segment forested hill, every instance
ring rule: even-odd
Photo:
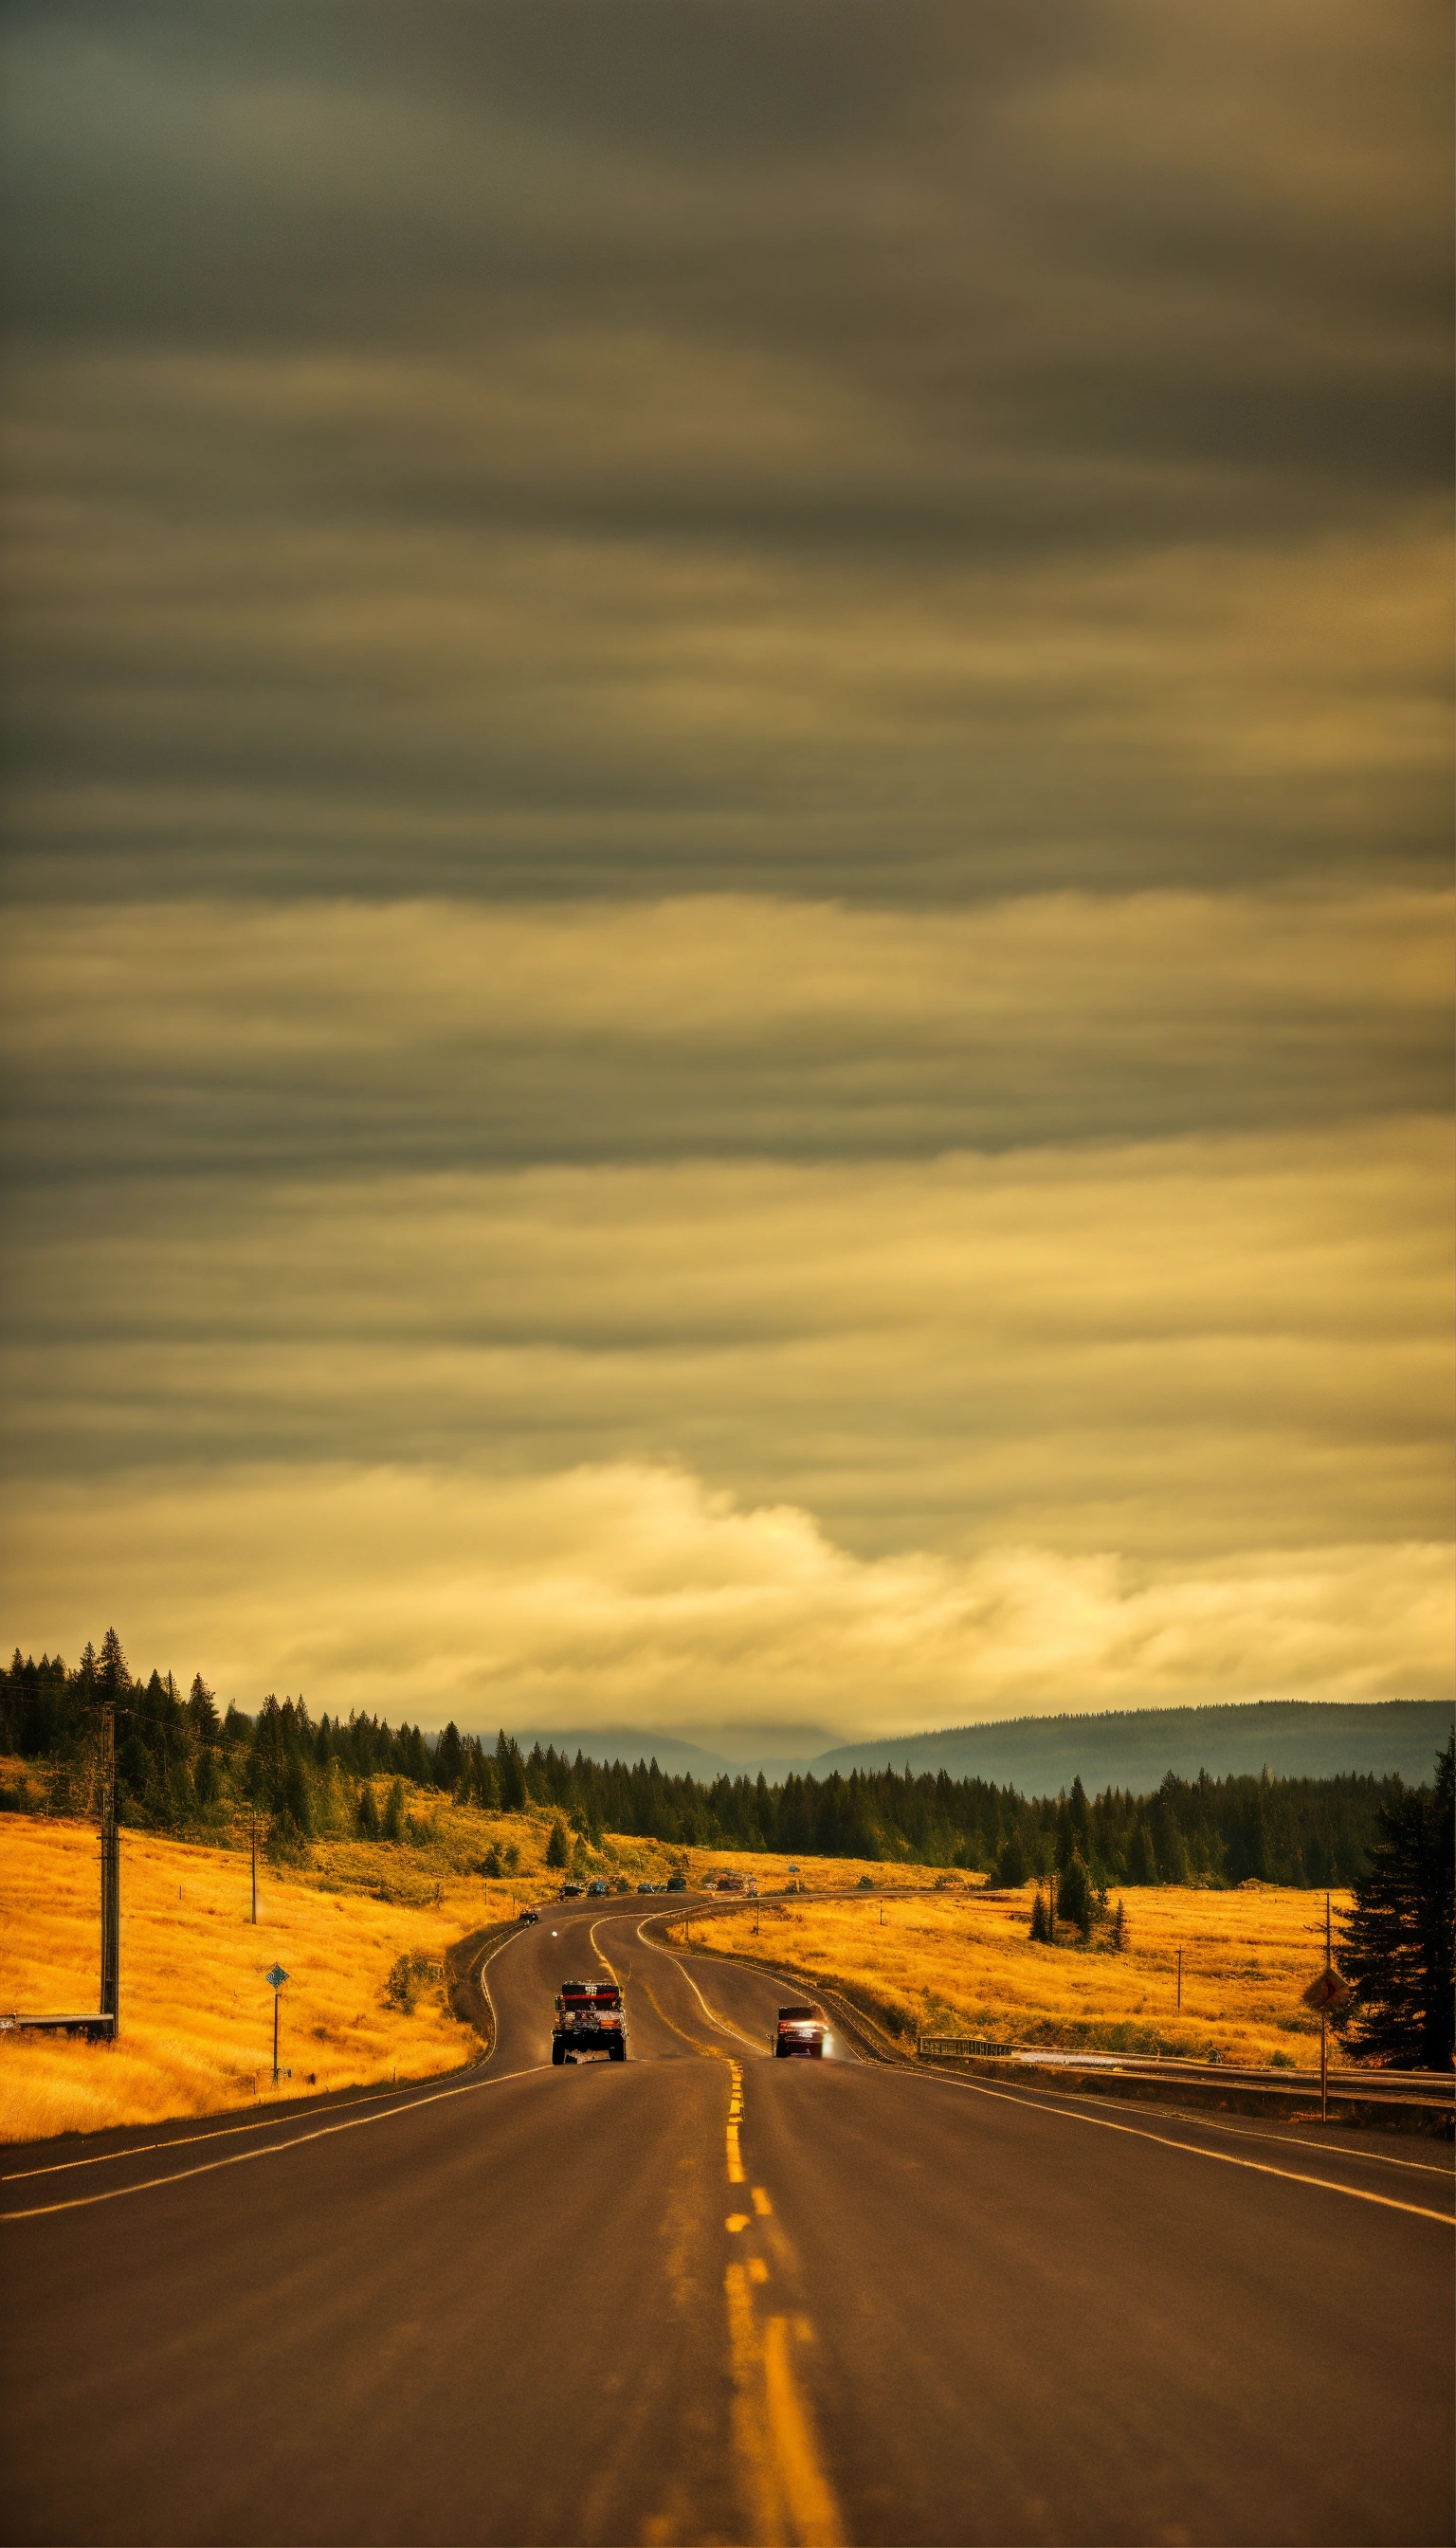
[[[1353,1773],[1323,1778],[1163,1774],[1153,1793],[1073,1776],[1065,1793],[1029,1798],[1011,1782],[885,1767],[784,1778],[668,1775],[655,1761],[598,1763],[535,1744],[527,1754],[503,1731],[491,1749],[451,1724],[436,1738],[363,1714],[314,1720],[302,1698],[268,1696],[253,1717],[230,1705],[224,1714],[199,1674],[185,1697],[169,1676],[133,1677],[113,1631],[97,1653],[89,1647],[73,1671],[56,1658],[16,1659],[0,1679],[0,1750],[46,1766],[44,1801],[56,1811],[85,1811],[93,1800],[97,1700],[111,1697],[118,1707],[117,1771],[124,1820],[196,1838],[225,1837],[242,1805],[262,1808],[270,1849],[294,1855],[322,1834],[405,1840],[417,1828],[404,1782],[494,1813],[546,1812],[595,1839],[605,1830],[699,1849],[760,1849],[977,1869],[1014,1884],[1076,1857],[1099,1883],[1270,1881],[1305,1885],[1347,1884],[1364,1871],[1381,1807],[1400,1795],[1400,1779]],[[0,1786],[0,1803],[41,1800],[29,1779]],[[1431,1776],[1445,1723],[1440,1722],[1416,1781]],[[376,1782],[394,1782],[381,1804]]]
[[[1011,1785],[1028,1794],[1055,1794],[1079,1775],[1089,1790],[1112,1786],[1150,1795],[1169,1772],[1187,1780],[1206,1769],[1215,1778],[1268,1772],[1283,1777],[1319,1778],[1352,1773],[1401,1776],[1411,1785],[1424,1779],[1452,1730],[1451,1701],[1405,1699],[1374,1703],[1292,1701],[1023,1718],[833,1749],[813,1762],[816,1776],[893,1765]]]

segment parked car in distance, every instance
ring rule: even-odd
[[[638,1883],[636,1889],[639,1894],[652,1894],[656,1888],[652,1882],[643,1881]]]
[[[561,1900],[580,1898],[585,1888],[578,1882],[564,1882],[561,1888]]]
[[[668,1891],[682,1890],[686,1889],[686,1879],[682,1873],[673,1873],[667,1880],[665,1889]]]
[[[532,1908],[522,1908],[518,1915],[518,1925],[538,1925],[538,1913]]]
[[[774,2048],[775,2057],[803,2057],[822,2058],[828,2028],[824,2012],[815,2004],[802,2004],[779,2008]]]
[[[602,1879],[593,1879],[587,1885],[587,1892],[589,1896],[604,1896],[608,1889],[607,1883]]]

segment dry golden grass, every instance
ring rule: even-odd
[[[0,2138],[12,2140],[218,2111],[275,2093],[271,2082],[273,1995],[263,1976],[276,1958],[292,1976],[282,1995],[280,2058],[294,2074],[275,2092],[285,2097],[400,2075],[428,2075],[457,2065],[477,2049],[476,2039],[450,2016],[442,1983],[423,1978],[411,2013],[387,2002],[384,1985],[402,1954],[439,1962],[448,1944],[484,1918],[483,1885],[456,1881],[419,1907],[332,1890],[266,1867],[260,1874],[258,1926],[249,1921],[249,1868],[243,1856],[123,1833],[122,2030],[115,2047],[19,2033],[0,2036]],[[0,1828],[0,2007],[36,2012],[83,2011],[97,2007],[99,1852],[96,1831],[88,1825],[7,1816]]]
[[[554,1814],[538,1807],[520,1815],[485,1815],[423,1790],[406,1790],[414,1839],[399,1845],[322,1837],[304,1867],[259,1866],[259,1925],[250,1923],[250,1877],[242,1823],[227,1835],[233,1847],[188,1845],[126,1829],[122,1836],[122,2033],[115,2047],[25,2033],[0,2033],[0,2141],[218,2112],[247,2102],[440,2072],[472,2057],[477,2040],[450,2016],[443,1982],[424,1977],[411,2012],[386,1998],[389,1971],[403,1954],[439,1963],[454,1939],[556,1891],[562,1879],[544,1865]],[[0,2012],[86,2013],[99,2005],[99,1843],[94,1824],[11,1811],[0,1817]],[[607,1835],[583,1868],[613,1883],[664,1882],[676,1859],[657,1842]],[[262,1976],[277,1959],[291,1975],[283,1995],[280,2059],[293,2075],[272,2088],[272,1993]],[[517,1865],[500,1882],[468,1872],[492,1845]],[[24,1785],[24,1765],[0,1762],[10,1787]],[[381,1808],[392,1781],[375,1781]]]
[[[1125,1894],[1128,1946],[1120,1955],[1104,1947],[1035,1947],[1028,1936],[1033,1889],[989,1894],[971,1881],[917,1901],[762,1904],[757,1938],[753,1911],[713,1924],[711,1944],[746,1957],[782,1961],[861,1994],[905,2034],[978,2034],[1002,2042],[1181,2055],[1301,2066],[1318,2057],[1319,2021],[1300,2006],[1300,1993],[1323,1962],[1324,1895],[1274,1887],[1224,1892],[1170,1888],[1136,1889]],[[1177,1950],[1183,1950],[1182,2008],[1177,2002]],[[1335,1894],[1333,1909],[1348,1908],[1349,1895]]]

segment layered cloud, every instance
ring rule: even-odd
[[[1026,1707],[1430,1688],[1450,1663],[1451,1186],[1449,25],[1337,0],[1178,12],[1145,0],[986,11],[726,4],[349,10],[130,11],[66,2],[5,16],[4,840],[3,1609],[7,1636],[68,1652],[111,1616],[138,1656],[437,1719],[889,1728]]]
[[[7,21],[10,880],[30,892],[643,894],[728,888],[945,904],[990,891],[1251,883],[1381,863],[1388,877],[1444,868],[1448,805],[1449,28],[1409,11],[1376,27],[1364,8],[1098,6],[985,13],[614,7],[580,11],[355,9],[347,47],[328,11],[14,10]]]
[[[1134,1688],[1145,1704],[1312,1695],[1338,1700],[1446,1692],[1456,1611],[1447,1551],[1415,1544],[1258,1551],[1184,1573],[1011,1544],[961,1564],[921,1553],[864,1563],[834,1545],[801,1508],[739,1508],[681,1472],[620,1465],[508,1484],[428,1471],[313,1470],[289,1467],[217,1478],[201,1503],[187,1484],[155,1482],[121,1504],[83,1485],[28,1500],[17,1516],[9,1560],[76,1649],[99,1611],[125,1610],[140,1653],[184,1674],[205,1653],[224,1689],[255,1699],[262,1684],[303,1690],[314,1710],[358,1706],[474,1726],[640,1721],[775,1730],[792,1717],[869,1736],[1044,1708],[1121,1706]],[[64,1550],[96,1550],[82,1586]]]

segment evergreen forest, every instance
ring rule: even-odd
[[[342,1823],[368,1840],[410,1837],[405,1784],[492,1812],[553,1811],[595,1840],[605,1831],[700,1849],[763,1850],[979,1870],[1008,1885],[1069,1868],[1075,1857],[1097,1886],[1262,1881],[1299,1886],[1350,1886],[1367,1872],[1372,1848],[1406,1792],[1400,1777],[1164,1776],[1154,1793],[1085,1792],[1079,1776],[1057,1797],[1032,1797],[976,1777],[853,1768],[847,1775],[697,1779],[664,1773],[655,1761],[599,1762],[535,1746],[527,1753],[503,1730],[492,1747],[450,1723],[437,1735],[362,1713],[313,1719],[303,1697],[268,1695],[253,1715],[219,1702],[199,1672],[184,1695],[171,1675],[133,1676],[113,1629],[71,1669],[58,1658],[14,1658],[0,1677],[0,1752],[38,1766],[50,1811],[94,1811],[98,1703],[116,1703],[119,1809],[125,1823],[180,1835],[222,1837],[242,1809],[261,1811],[274,1854],[293,1854]],[[21,1791],[0,1783],[0,1805],[16,1806]],[[382,1808],[373,1781],[392,1780]]]

